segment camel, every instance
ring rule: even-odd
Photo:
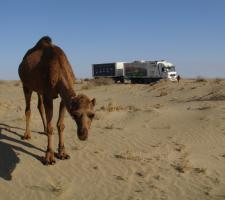
[[[63,50],[59,47],[53,44],[51,38],[48,36],[44,36],[38,41],[34,47],[28,50],[19,66],[18,72],[22,82],[26,105],[25,111],[26,121],[26,129],[22,139],[30,139],[31,137],[29,125],[31,112],[30,106],[31,96],[33,91],[37,93],[38,97],[38,107],[42,120],[45,131],[47,135],[48,141],[46,153],[43,162],[46,165],[51,165],[55,163],[55,156],[60,159],[68,159],[69,157],[65,150],[64,141],[64,134],[63,132],[65,127],[64,120],[65,111],[67,110],[77,125],[77,135],[80,140],[86,140],[88,137],[88,133],[95,114],[94,107],[96,102],[95,98],[91,100],[84,94],[76,95],[73,86],[75,79],[72,68]],[[61,98],[59,109],[59,115],[57,123],[58,134],[59,136],[58,153],[54,154],[53,145],[53,137],[54,135],[52,123],[53,111],[53,99],[57,98],[59,94]]]

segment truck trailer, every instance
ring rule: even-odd
[[[93,64],[92,67],[92,73],[94,78],[104,77],[108,77],[113,79],[116,81],[124,82],[124,80],[128,80],[132,83],[148,83],[157,81],[161,79],[167,79],[173,81],[177,80],[177,74],[175,70],[175,66],[171,63],[164,60],[159,60],[161,61],[145,61],[123,62],[108,63],[98,64]]]
[[[116,82],[118,81],[123,82],[124,78],[124,63],[122,62],[114,62],[116,63],[111,63],[93,64],[92,67],[92,74],[94,78],[98,78],[102,77],[107,78],[111,78]]]

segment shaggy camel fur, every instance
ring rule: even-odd
[[[31,138],[29,125],[31,112],[30,107],[31,96],[33,91],[37,92],[38,96],[38,107],[42,120],[46,134],[47,132],[48,142],[46,154],[43,162],[47,165],[56,163],[55,162],[53,147],[53,129],[52,125],[53,109],[53,99],[58,97],[58,94],[61,98],[61,101],[59,109],[59,115],[57,123],[57,127],[59,136],[59,140],[58,153],[55,155],[60,159],[68,159],[69,157],[65,150],[64,141],[64,136],[63,131],[65,127],[64,124],[64,115],[66,110],[68,111],[77,124],[77,135],[80,140],[86,140],[88,136],[88,131],[91,125],[91,122],[94,116],[95,99],[90,100],[86,95],[76,95],[73,86],[75,79],[72,69],[66,56],[62,49],[52,43],[51,37],[46,36],[41,38],[34,47],[27,51],[19,67],[19,75],[23,85],[23,89],[26,103],[25,116],[26,114],[26,130],[23,139],[27,139]],[[46,121],[44,114],[45,109]]]

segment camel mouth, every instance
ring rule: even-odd
[[[83,141],[87,140],[88,136],[86,135],[79,135],[78,133],[78,138],[82,141]]]
[[[87,140],[88,136],[88,130],[86,129],[81,129],[83,130],[78,130],[77,134],[79,139],[82,141],[83,141]]]

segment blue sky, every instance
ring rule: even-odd
[[[19,79],[17,69],[26,51],[30,48],[44,35],[49,35],[52,39],[54,43],[64,49],[74,70],[77,77],[91,77],[91,64],[96,63],[121,61],[150,60],[164,59],[176,64],[177,72],[184,77],[195,77],[199,76],[210,77],[225,77],[225,0],[44,0],[9,0],[5,1],[1,0],[0,5],[0,79]]]

